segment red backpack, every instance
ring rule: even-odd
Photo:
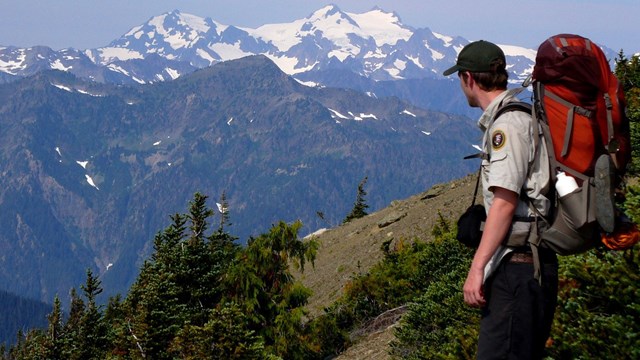
[[[549,228],[542,233],[539,241],[562,255],[575,254],[589,249],[599,242],[603,233],[613,233],[617,223],[611,215],[614,210],[613,191],[624,174],[631,157],[629,121],[625,114],[625,100],[621,86],[613,73],[603,52],[596,44],[578,35],[562,34],[550,38],[539,46],[532,76],[534,106],[533,113],[534,122],[539,122],[548,151],[551,169],[552,184],[556,184],[559,175],[563,172],[576,180],[577,188],[564,197],[555,192],[556,206],[549,221]]]
[[[610,69],[608,61],[600,48],[588,39],[577,35],[561,34],[550,38],[539,46],[533,72],[535,98],[540,101],[550,129],[553,142],[555,158],[569,169],[593,177],[595,163],[601,154],[612,153],[618,172],[623,172],[631,156],[629,134],[629,122],[624,113],[625,100],[623,91],[617,79]]]

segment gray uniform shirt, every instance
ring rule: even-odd
[[[478,125],[483,131],[483,151],[490,156],[483,160],[481,174],[484,202],[487,215],[494,198],[493,191],[495,187],[500,187],[514,192],[521,195],[526,193],[533,204],[542,215],[547,215],[550,202],[543,194],[547,193],[550,181],[548,152],[540,131],[538,147],[537,152],[533,140],[534,133],[530,114],[520,111],[510,111],[502,113],[499,118],[494,119],[496,113],[506,103],[519,100],[515,97],[521,90],[517,89],[506,91],[494,99],[485,110],[478,121]],[[514,249],[503,246],[499,246],[485,267],[484,276],[485,281],[495,270],[505,255],[509,253]],[[528,202],[520,196],[514,216],[526,217],[535,215]],[[530,223],[513,223],[512,235],[521,232],[528,233]],[[519,230],[518,226],[524,227]]]
[[[521,111],[509,111],[504,113],[497,119],[493,119],[497,111],[506,103],[519,100],[515,97],[520,89],[515,89],[506,91],[493,100],[479,119],[478,124],[484,133],[483,140],[483,150],[490,158],[482,161],[482,183],[485,209],[489,210],[494,198],[492,189],[499,187],[521,194],[526,193],[540,213],[547,215],[550,203],[545,195],[550,184],[549,161],[546,146],[542,137],[541,131],[539,131],[539,145],[536,153],[533,138],[534,134],[532,126],[531,116]],[[515,215],[524,217],[535,215],[529,207],[528,202],[520,198]]]

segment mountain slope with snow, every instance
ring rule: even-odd
[[[152,246],[154,235],[168,225],[169,215],[184,210],[195,191],[210,195],[211,205],[225,192],[233,225],[230,231],[242,242],[267,230],[271,224],[299,219],[304,223],[303,234],[340,223],[354,203],[352,197],[359,181],[367,175],[368,204],[375,210],[441,182],[473,172],[476,164],[463,160],[477,142],[477,128],[469,118],[425,110],[393,97],[380,98],[353,90],[304,86],[283,72],[265,56],[252,56],[220,63],[167,82],[144,86],[103,84],[81,79],[65,72],[46,72],[0,85],[0,156],[4,175],[0,179],[0,226],[0,248],[4,249],[0,267],[0,289],[46,301],[83,282],[87,267],[95,271],[110,294],[127,289]]]
[[[328,5],[301,19],[287,23],[267,24],[254,29],[237,27],[176,10],[150,18],[146,23],[134,27],[124,35],[104,47],[84,50],[65,49],[57,52],[45,47],[22,49],[11,47],[0,47],[0,73],[6,73],[0,80],[28,76],[46,69],[56,69],[73,73],[78,76],[100,82],[113,83],[151,83],[172,79],[219,62],[258,54],[267,56],[289,75],[312,73],[329,69],[342,69],[376,81],[430,78],[440,78],[442,71],[454,63],[458,53],[469,41],[464,38],[433,33],[429,28],[416,29],[403,24],[398,14],[377,8],[358,14],[343,11],[335,5]],[[501,45],[509,58],[514,79],[523,78],[531,69],[536,51],[511,45]]]

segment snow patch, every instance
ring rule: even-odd
[[[104,47],[106,48],[97,49],[99,56],[102,61],[102,65],[106,65],[114,61],[120,60],[123,61],[137,59],[142,59],[145,57],[139,51],[131,50],[126,48],[112,47]]]
[[[321,84],[316,82],[310,81],[304,81],[297,79],[294,78],[296,81],[302,85],[313,88],[323,88],[325,87]]]
[[[186,13],[181,13],[180,16],[181,20],[179,23],[183,25],[186,25],[192,28],[198,32],[205,33],[209,31],[211,27],[207,24],[205,19],[201,17],[194,15]]]
[[[316,230],[316,231],[305,236],[304,239],[307,239],[316,236],[318,236],[327,231],[329,230],[325,228],[323,228]]]
[[[209,46],[209,48],[219,55],[222,60],[233,60],[248,56],[253,54],[243,51],[240,47],[240,43],[238,42],[234,44],[217,43]],[[211,63],[217,61],[209,55],[209,58],[211,58]]]
[[[397,59],[394,61],[394,65],[397,69],[401,70],[405,70],[407,62],[399,59]]]
[[[437,38],[443,41],[445,46],[447,47],[451,46],[452,40],[453,42],[453,37],[445,35],[439,33],[433,32],[433,35]]]
[[[64,65],[58,58],[57,60],[51,63],[50,64],[51,68],[56,70],[67,71],[73,68],[71,67],[73,66],[64,66]]]
[[[58,84],[54,84],[52,83],[51,85],[55,86],[55,87],[65,91],[72,92],[73,92],[73,89],[64,85]]]
[[[387,73],[393,77],[393,78],[398,79],[402,79],[404,78],[399,75],[400,74],[400,70],[397,68],[389,68],[391,69],[386,69]]]
[[[364,33],[369,34],[375,41],[377,46],[381,46],[387,44],[394,45],[400,40],[407,40],[412,36],[412,31],[401,26],[400,23],[400,19],[393,13],[387,13],[379,9],[375,9],[362,14],[347,13],[359,26],[359,27]]]
[[[343,119],[348,119],[350,118],[346,116],[337,111],[330,108],[326,108],[332,113],[332,118],[336,118],[337,117]]]
[[[80,89],[76,89],[76,91],[82,94],[83,94],[95,97],[104,97],[104,95],[98,94],[94,94],[89,92],[85,90]]]
[[[17,56],[15,61],[4,61],[0,56],[0,68],[3,71],[13,75],[17,75],[19,71],[24,70],[25,67],[26,53],[22,48]]]
[[[89,175],[85,175],[87,183],[98,190],[100,189],[95,185],[95,184],[93,180]]]
[[[498,46],[502,49],[506,56],[523,56],[534,62],[536,57],[536,50],[517,46],[498,44]]]
[[[173,80],[177,79],[181,75],[178,71],[171,68],[166,68],[165,70],[167,73],[172,79]]]
[[[197,49],[196,52],[197,56],[207,61],[211,64],[215,63],[217,60],[207,52],[202,49]]]
[[[408,115],[413,117],[417,117],[416,115],[412,113],[405,109],[406,110],[404,110],[399,114],[403,114]]]
[[[273,54],[265,54],[268,58],[274,62],[281,70],[287,74],[292,75],[299,73],[305,72],[313,69],[316,63],[305,67],[298,67],[298,59],[294,57],[280,56],[277,57]]]
[[[222,214],[224,214],[228,212],[228,208],[223,206],[221,203],[216,203],[216,205],[218,209],[218,211]]]
[[[359,117],[362,119],[373,119],[378,120],[378,119],[374,114],[370,114],[360,113]]]
[[[428,49],[430,50],[432,55],[431,58],[435,61],[440,60],[445,58],[445,55],[442,53],[432,49]]]
[[[407,56],[408,59],[418,67],[422,69],[424,69],[424,67],[421,63],[419,57],[415,57]]]

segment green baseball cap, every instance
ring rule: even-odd
[[[481,40],[467,44],[459,54],[455,65],[443,72],[444,77],[459,71],[484,72],[488,72],[495,71],[495,66],[498,61],[502,61],[502,64],[506,64],[505,56],[502,50],[496,45],[490,42]]]

